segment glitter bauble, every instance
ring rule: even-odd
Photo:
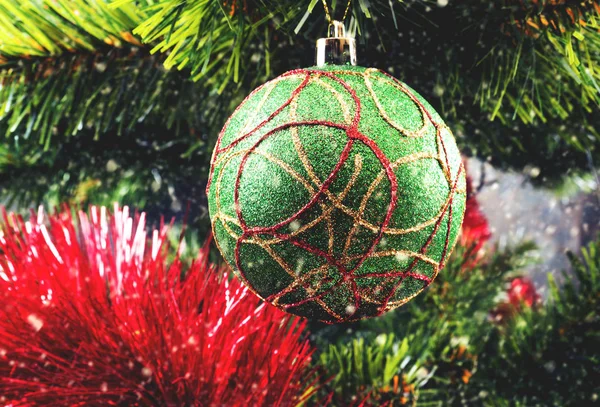
[[[465,209],[465,176],[460,154],[452,134],[441,118],[425,100],[408,86],[379,70],[354,66],[328,66],[290,71],[256,89],[241,104],[225,124],[214,150],[207,190],[214,236],[222,255],[245,284],[264,300],[291,313],[331,323],[349,321],[375,316],[406,303],[431,283],[447,259],[458,236]]]

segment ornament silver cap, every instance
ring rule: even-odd
[[[317,66],[322,66],[330,64],[337,65],[344,65],[348,64],[353,65],[357,64],[356,42],[355,39],[347,36],[343,22],[333,20],[328,26],[328,38],[321,38],[317,40],[316,47],[315,61]]]

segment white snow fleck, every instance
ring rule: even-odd
[[[292,232],[297,232],[295,231],[299,230],[302,225],[298,220],[295,220],[290,223],[289,227]]]
[[[398,252],[395,255],[396,260],[401,263],[406,262],[409,258],[409,257],[406,253]]]
[[[450,341],[451,346],[455,347],[460,345],[464,346],[468,346],[469,342],[469,337],[465,336],[460,336],[458,337],[452,337]]]
[[[423,379],[427,377],[429,374],[429,370],[423,367],[422,367],[418,369],[416,373],[416,377],[419,379]]]
[[[529,171],[529,175],[533,178],[535,178],[539,176],[541,171],[540,168],[536,167],[532,167]]]
[[[296,275],[300,275],[304,266],[305,260],[305,259],[301,257],[299,258],[298,258],[295,271],[296,273]]]
[[[350,304],[351,305],[346,306],[345,310],[346,314],[351,315],[356,311],[356,307],[354,305]]]
[[[280,188],[282,183],[282,181],[279,175],[275,174],[271,179],[271,185],[275,188]]]
[[[28,322],[36,332],[40,330],[43,326],[44,324],[42,320],[36,315],[34,314],[30,314],[27,319]]]
[[[113,172],[117,170],[119,168],[119,164],[113,159],[109,159],[106,164],[106,170],[109,172]]]

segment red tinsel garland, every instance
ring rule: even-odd
[[[215,265],[209,263],[207,243],[189,268],[177,259],[168,265],[166,235],[168,227],[163,225],[147,239],[144,213],[130,217],[128,209],[115,206],[112,216],[105,208],[91,207],[89,213],[78,212],[75,220],[69,209],[48,217],[40,212],[29,221],[5,212],[0,241],[0,406],[95,406],[104,405],[139,406],[270,406],[298,404],[301,392],[311,384],[300,382],[307,378],[311,349],[301,335],[306,324],[262,303],[236,280],[229,281]]]

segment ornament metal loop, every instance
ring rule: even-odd
[[[343,22],[337,21],[332,21],[328,26],[328,38],[321,38],[317,40],[316,47],[315,61],[317,66],[332,65],[357,65],[356,43],[355,39],[347,36]]]

